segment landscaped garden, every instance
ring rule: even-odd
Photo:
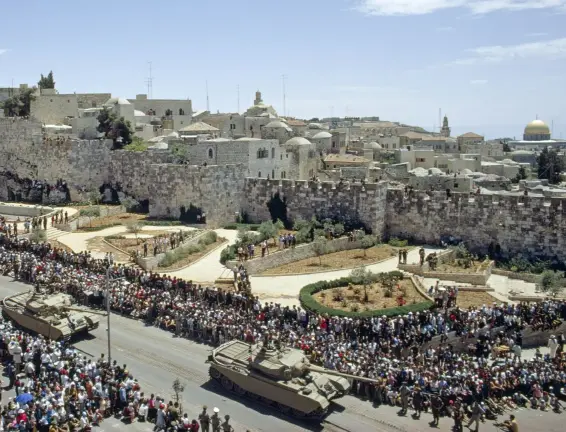
[[[346,269],[371,264],[398,256],[398,249],[392,247],[387,244],[378,244],[364,249],[355,249],[339,251],[304,259],[269,269],[261,273],[261,275],[271,275],[302,274],[323,271]]]
[[[222,252],[220,261],[224,264],[228,261],[237,259],[237,251],[239,247],[247,248],[250,243],[257,246],[266,239],[270,249],[269,253],[278,253],[278,237],[282,234],[292,233],[295,237],[295,246],[300,244],[313,243],[317,256],[323,255],[332,251],[327,246],[327,241],[332,239],[339,238],[347,234],[345,226],[341,223],[332,221],[328,219],[320,221],[313,217],[310,221],[300,219],[294,222],[292,231],[285,229],[284,224],[279,220],[275,222],[267,221],[259,225],[240,225],[234,224],[227,227],[238,229],[238,240],[233,244],[224,249]],[[362,235],[356,239],[363,241],[364,249],[368,249],[376,244],[375,237],[370,236],[366,236],[362,229],[356,231]],[[261,256],[261,251],[256,249],[255,257]],[[367,239],[363,240],[364,235]]]
[[[466,309],[472,307],[482,307],[483,305],[490,306],[494,303],[493,302],[501,303],[501,301],[485,291],[473,291],[459,290],[456,303],[459,308]]]
[[[166,253],[164,258],[160,261],[158,266],[162,270],[170,271],[180,269],[187,266],[201,258],[225,242],[226,242],[226,239],[218,236],[216,232],[212,231],[209,231],[200,238],[197,243],[184,246],[181,246]]]
[[[321,314],[356,317],[407,314],[428,309],[434,304],[420,293],[409,278],[399,271],[375,274],[362,267],[352,271],[349,277],[330,281],[323,281],[304,286],[300,293],[300,300],[303,307],[310,311]]]

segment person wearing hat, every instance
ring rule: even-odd
[[[413,394],[413,406],[415,411],[414,416],[414,418],[419,419],[420,419],[421,414],[423,406],[423,397],[419,386],[415,386]]]
[[[207,406],[203,406],[203,409],[198,419],[202,428],[203,432],[209,432],[210,422],[210,417],[207,412]]]
[[[222,431],[225,432],[233,432],[234,430],[234,429],[229,423],[230,417],[229,415],[225,415],[225,420],[222,424]]]
[[[220,432],[220,427],[221,423],[219,415],[219,410],[216,406],[213,410],[214,413],[211,417],[212,431],[215,432]]]

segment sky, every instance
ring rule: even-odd
[[[439,109],[448,116],[453,135],[472,131],[489,137],[521,137],[525,124],[537,117],[553,126],[554,138],[566,137],[565,85],[566,71],[566,0],[289,0],[283,1],[231,0],[170,0],[159,2],[144,0],[98,0],[94,2],[62,0],[18,0],[3,3],[0,31],[0,88],[23,83],[36,84],[41,74],[53,70],[59,93],[84,93],[109,92],[115,96],[131,98],[148,91],[149,61],[152,65],[153,98],[192,99],[194,110],[206,109],[207,84],[211,112],[241,112],[253,104],[255,90],[261,90],[264,102],[272,104],[279,113],[302,118],[337,116],[372,116],[438,130]]]

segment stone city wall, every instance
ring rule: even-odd
[[[272,180],[252,178],[247,178],[245,184],[243,210],[252,220],[259,222],[272,219],[267,204],[277,193],[286,202],[288,219],[292,221],[300,218],[308,220],[315,216],[321,219],[329,218],[347,223],[362,223],[374,233],[380,237],[384,235],[387,183],[370,183],[366,184],[343,182],[345,183],[284,180]]]
[[[400,189],[389,189],[387,197],[387,215],[386,230],[388,236],[411,240],[419,243],[438,244],[443,236],[452,236],[463,240],[473,252],[487,254],[490,246],[504,257],[520,254],[526,257],[534,257],[566,261],[566,199],[558,198],[544,198],[525,196],[460,194],[453,193],[448,199],[445,192],[415,192],[408,196]]]
[[[151,175],[156,173],[151,168],[151,164],[165,164],[172,161],[172,156],[170,152],[151,151],[135,152],[122,150],[113,151],[110,160],[109,178],[113,185],[120,184],[123,191],[127,194],[133,196],[138,200],[145,200],[150,198],[150,184],[156,179]]]
[[[242,193],[244,189],[244,181],[247,171],[246,165],[202,166],[163,164],[156,164],[150,166],[150,216],[158,218],[181,218],[181,206],[188,210],[192,205],[206,214],[206,222],[209,226],[218,227],[235,221],[236,213],[240,211],[242,202],[246,199]]]
[[[272,247],[269,254],[262,258],[261,255],[261,247],[257,246],[255,247],[256,254],[259,253],[259,257],[246,261],[242,263],[249,275],[256,275],[266,270],[304,259],[310,258],[316,256],[314,249],[313,243],[299,245],[294,248],[289,248],[281,250]],[[349,241],[347,237],[340,238],[328,241],[328,253],[331,253],[346,250],[357,249],[361,247],[361,241]],[[240,265],[239,261],[234,260],[227,262],[226,266],[232,269]]]

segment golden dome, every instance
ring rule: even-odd
[[[536,119],[538,120],[534,120],[527,125],[524,130],[524,135],[550,135],[550,130],[548,126],[541,120]]]

